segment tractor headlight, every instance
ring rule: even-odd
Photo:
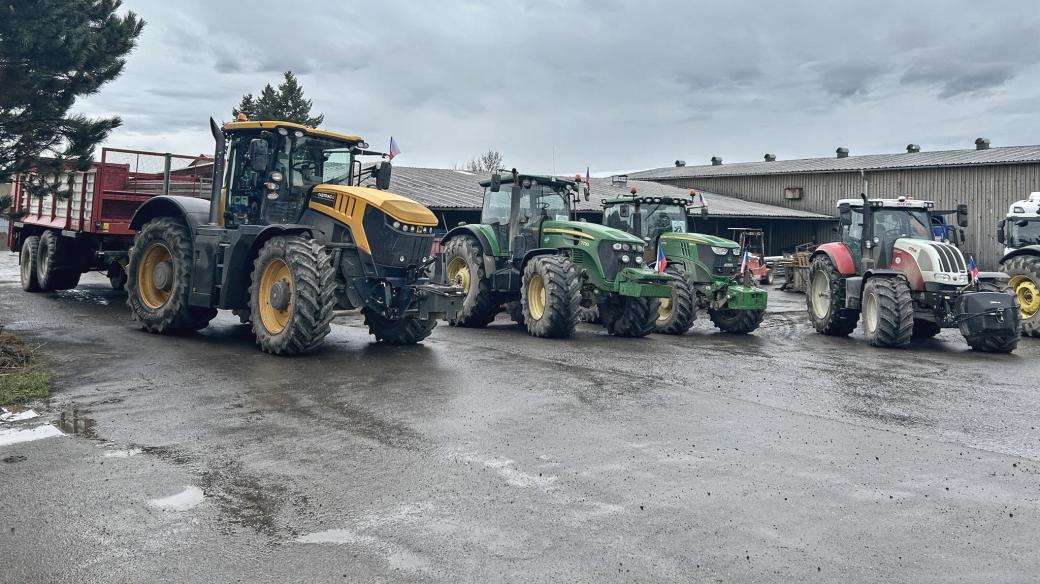
[[[935,276],[937,281],[950,282],[951,278],[949,274],[941,273],[936,273]]]
[[[622,249],[622,245],[623,244],[615,242],[617,243],[613,243],[612,248],[613,250],[617,251],[621,251]]]
[[[625,243],[625,244],[622,245],[622,249],[625,251],[630,251],[632,248],[630,244]]]
[[[630,256],[626,254],[625,254],[620,257],[622,263],[629,263],[631,260]]]
[[[643,259],[642,256],[640,256],[636,255],[634,260],[636,264],[641,264],[643,263]]]
[[[730,253],[729,248],[713,246],[711,246],[712,251],[717,255],[724,256]]]
[[[398,221],[394,221],[392,225],[394,229],[400,229],[401,227],[401,223]]]
[[[645,249],[645,248],[643,245],[638,245],[633,247],[636,252],[643,253]]]
[[[279,171],[275,171],[270,173],[270,177],[269,177],[271,182],[279,183],[283,181],[284,177],[283,177],[282,173],[278,172]]]
[[[733,255],[738,256],[739,256],[741,252],[739,247],[735,248],[733,248],[732,251]]]

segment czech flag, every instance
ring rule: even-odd
[[[589,167],[587,165],[586,177],[585,175],[586,192],[590,192],[591,188],[591,180]]]
[[[707,208],[706,202],[705,200],[702,192],[698,191],[698,195],[700,203],[702,208]]]
[[[745,249],[742,260],[740,268],[740,273],[742,276],[745,272],[749,262],[750,256],[749,250]]]
[[[393,137],[391,135],[388,156],[391,161],[395,157],[401,153],[401,151]]]
[[[657,250],[656,271],[660,273],[666,272],[665,271],[668,263],[666,257],[660,244],[659,243]]]
[[[973,256],[969,256],[969,267],[968,265],[971,281],[973,282],[977,281],[979,272],[978,268]]]

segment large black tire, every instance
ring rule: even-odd
[[[317,242],[300,236],[287,235],[275,237],[264,244],[254,262],[250,290],[250,310],[252,317],[252,329],[257,343],[264,352],[281,355],[305,354],[316,349],[330,332],[336,300],[335,272],[325,248]],[[286,304],[282,306],[274,299],[276,286],[289,295],[282,297]]]
[[[533,258],[525,265],[521,285],[521,302],[525,326],[532,336],[548,338],[567,338],[573,335],[578,321],[578,311],[581,299],[580,280],[570,259],[562,255],[544,255]]]
[[[501,306],[497,303],[484,267],[482,247],[475,238],[468,236],[461,236],[451,239],[445,246],[443,252],[446,279],[456,278],[467,293],[461,309],[448,323],[452,326],[478,328],[484,327],[493,321]],[[464,263],[465,273],[452,274],[453,260]]]
[[[25,238],[23,242],[19,257],[20,267],[20,280],[23,290],[29,292],[35,292],[40,291],[40,287],[37,275],[38,250],[40,240],[39,236],[34,235]]]
[[[609,334],[622,337],[645,337],[654,331],[659,314],[659,298],[642,298],[614,295],[601,304],[600,311],[604,326]]]
[[[583,294],[578,313],[579,317],[579,321],[592,324],[601,324],[601,320],[599,308],[595,294],[590,293],[588,294]]]
[[[523,312],[523,304],[519,301],[512,301],[506,304],[506,310],[512,320],[519,326],[523,328],[526,328],[525,320]]]
[[[1032,255],[1021,255],[1013,258],[1003,264],[1003,271],[1011,276],[1011,288],[1019,304],[1021,321],[1020,329],[1022,334],[1027,336],[1040,337],[1040,257]]]
[[[655,332],[662,334],[681,335],[686,333],[691,327],[696,319],[697,313],[697,298],[693,287],[688,278],[684,266],[677,264],[666,267],[666,273],[676,277],[670,282],[671,292],[671,297],[667,299],[660,299],[658,317],[655,321]]]
[[[913,324],[912,337],[916,339],[922,339],[933,338],[941,332],[941,328],[936,322],[922,319],[915,319]]]
[[[814,258],[810,267],[806,291],[807,310],[812,323],[817,332],[832,336],[847,336],[856,328],[859,317],[859,311],[844,308],[845,284],[844,279],[828,256],[822,255]],[[816,284],[819,277],[819,289]]]
[[[73,288],[78,284],[81,273],[74,256],[74,249],[69,246],[67,241],[57,231],[49,230],[40,235],[36,266],[37,278],[40,289],[44,291],[63,290]]]
[[[126,269],[121,265],[117,263],[109,266],[107,274],[110,284],[113,290],[120,291],[124,290],[126,285],[127,279]]]
[[[413,345],[423,340],[429,336],[437,324],[436,318],[425,320],[410,316],[395,320],[388,319],[368,308],[363,308],[362,312],[365,324],[368,328],[371,335],[375,336],[377,342],[393,345]]]
[[[191,236],[187,226],[179,219],[165,217],[151,220],[137,234],[129,254],[129,263],[127,269],[127,304],[131,311],[131,319],[140,322],[144,329],[153,333],[162,333],[180,331],[194,331],[206,327],[216,314],[216,309],[188,306],[189,297],[193,247]],[[163,271],[160,284],[155,283],[155,273],[159,263],[168,262]],[[153,253],[164,258],[161,262],[143,261]],[[165,258],[161,249],[155,246],[163,246],[170,257]]]
[[[914,310],[913,301],[908,283],[902,277],[874,277],[867,280],[863,288],[862,305],[864,336],[870,344],[877,347],[894,348],[902,348],[910,344],[914,327]]]
[[[720,310],[709,310],[709,316],[713,324],[720,330],[727,333],[740,334],[747,334],[757,329],[763,321],[765,310],[750,310],[718,309]]]

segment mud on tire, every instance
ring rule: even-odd
[[[859,311],[844,308],[845,281],[828,256],[820,255],[813,259],[810,269],[808,285],[806,292],[807,307],[810,319],[817,332],[832,336],[847,336],[856,328],[859,317]],[[822,290],[816,290],[814,284],[818,275],[827,280],[827,286]]]
[[[665,272],[676,277],[669,283],[672,291],[670,299],[659,299],[659,308],[658,317],[655,321],[655,332],[662,334],[681,335],[687,332],[696,320],[697,310],[697,298],[693,287],[687,277],[685,269],[680,265],[669,265]]]
[[[374,336],[378,342],[393,345],[410,345],[418,343],[428,337],[437,324],[436,318],[425,320],[412,316],[408,316],[395,320],[388,319],[369,308],[363,308],[364,324],[368,327],[369,333]]]
[[[445,246],[443,252],[446,278],[451,278],[449,271],[453,258],[464,262],[468,273],[468,280],[462,283],[468,285],[462,307],[455,317],[449,320],[450,326],[481,328],[492,322],[500,309],[496,301],[484,268],[482,249],[478,241],[471,236],[461,236],[451,239]]]
[[[264,244],[254,262],[250,288],[250,310],[252,317],[252,329],[261,350],[273,354],[286,355],[307,353],[317,348],[329,333],[336,300],[335,272],[325,248],[317,242],[300,236],[288,235],[275,237]],[[265,284],[263,278],[268,270],[276,269],[279,261],[284,265],[291,280],[289,304],[283,312],[269,305],[270,290],[262,290]],[[286,318],[281,328],[268,326],[275,325],[280,318]]]
[[[727,333],[740,334],[747,334],[757,329],[761,324],[764,318],[765,310],[746,310],[721,309],[709,311],[709,316],[713,324],[720,330]]]
[[[914,306],[909,286],[905,280],[899,277],[874,277],[867,280],[863,288],[862,305],[864,335],[870,344],[877,347],[899,348],[907,346],[911,340],[914,327]]]
[[[160,218],[151,221],[144,226],[135,237],[133,245],[129,253],[129,263],[127,267],[127,304],[131,311],[132,320],[139,321],[144,329],[153,333],[198,330],[205,327],[216,314],[216,310],[212,308],[192,307],[188,305],[193,247],[191,236],[187,227],[182,221],[172,218]],[[146,302],[142,295],[140,277],[152,277],[152,273],[142,274],[142,262],[144,255],[153,245],[162,245],[169,251],[171,271],[165,301],[160,304]]]
[[[622,337],[645,337],[654,331],[659,313],[659,298],[641,298],[615,295],[601,304],[600,310],[604,326],[609,334]]]
[[[525,326],[530,334],[537,337],[554,338],[566,338],[573,335],[578,321],[578,311],[581,299],[580,281],[570,259],[562,255],[543,255],[531,259],[524,268],[521,287],[521,302]],[[541,292],[537,283],[540,282]]]
[[[506,304],[506,310],[512,320],[519,326],[523,328],[526,328],[525,320],[523,312],[523,304],[519,301],[511,301]]]
[[[941,327],[935,322],[922,319],[915,319],[913,324],[912,337],[916,339],[922,339],[933,338],[941,332]]]
[[[20,251],[19,261],[20,265],[20,280],[23,291],[34,292],[40,291],[40,287],[37,275],[37,269],[38,253],[40,238],[34,235],[25,238]]]

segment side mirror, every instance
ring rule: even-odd
[[[852,224],[851,210],[851,206],[847,203],[843,203],[839,205],[839,224],[843,226],[847,226]]]
[[[501,175],[496,172],[492,173],[491,177],[490,192],[499,192],[501,189]]]
[[[619,216],[623,218],[627,218],[631,216],[631,209],[629,205],[619,205]]]
[[[390,162],[385,160],[380,162],[378,166],[374,169],[373,173],[376,179],[376,188],[379,190],[388,190],[390,186],[392,167]]]
[[[709,212],[707,207],[701,205],[700,210],[700,214],[702,218],[706,218],[709,216]]]
[[[1006,239],[1005,230],[1006,220],[1001,219],[997,224],[997,235],[996,235],[998,243],[1004,244]]]
[[[252,170],[259,172],[266,171],[269,163],[269,145],[264,139],[257,138],[250,141],[248,149],[248,154],[250,161],[250,166]]]
[[[587,203],[590,199],[590,188],[587,183],[584,187],[584,198]]]
[[[965,204],[958,204],[956,209],[957,223],[959,227],[964,228],[968,227],[968,206]]]

